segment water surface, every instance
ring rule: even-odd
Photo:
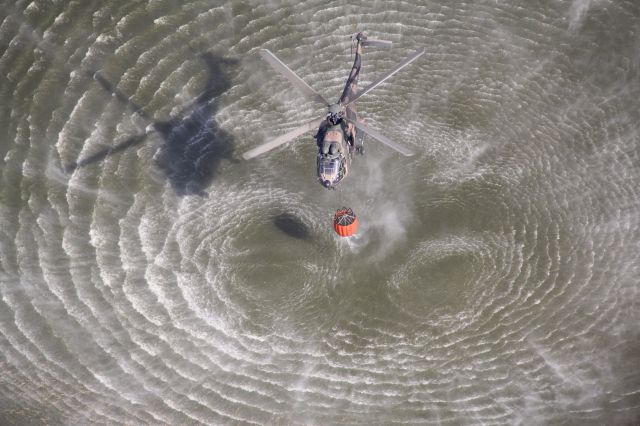
[[[0,424],[633,424],[640,421],[640,323],[639,132],[640,7],[635,1],[504,1],[304,2],[121,1],[4,1],[0,15],[0,150],[3,160],[0,167]],[[338,98],[351,63],[349,35],[360,30],[395,43],[392,50],[367,49],[360,82],[365,85],[421,46],[427,51],[419,60],[361,100],[359,109],[370,125],[417,152],[408,159],[371,140],[338,191],[326,191],[315,181],[315,144],[309,135],[262,158],[242,162],[239,154],[325,112],[305,101],[258,57],[259,48],[268,48],[328,99]],[[343,205],[352,207],[360,217],[361,231],[352,240],[340,240],[331,229],[332,212]]]

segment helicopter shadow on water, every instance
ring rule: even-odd
[[[131,108],[133,112],[151,123],[146,132],[129,138],[119,144],[102,150],[80,160],[67,165],[64,170],[68,172],[97,163],[110,156],[142,143],[153,133],[159,134],[163,142],[154,158],[158,166],[165,174],[175,192],[180,196],[189,195],[207,196],[205,189],[215,177],[223,159],[232,160],[234,141],[232,135],[220,128],[216,122],[215,117],[219,107],[218,98],[231,87],[233,74],[240,61],[236,59],[222,57],[209,52],[197,54],[207,67],[208,77],[204,90],[191,104],[175,117],[167,121],[155,121],[112,83],[98,72],[90,74],[103,88]]]
[[[295,239],[307,241],[312,238],[309,228],[299,217],[289,212],[282,212],[273,216],[272,221],[275,227],[285,234]]]
[[[155,121],[138,105],[99,72],[88,72],[89,77],[94,79],[104,89],[130,108],[134,114],[138,115],[150,123],[146,132],[131,137],[118,144],[101,150],[76,162],[66,165],[65,169],[66,173],[95,164],[111,156],[143,143],[152,133],[158,133],[162,139],[162,144],[154,157],[158,166],[165,174],[177,195],[194,195],[207,196],[205,189],[215,177],[222,160],[236,161],[233,157],[234,140],[231,134],[219,128],[214,118],[219,106],[217,98],[231,87],[234,71],[240,62],[236,59],[227,58],[207,52],[198,55],[207,67],[209,75],[203,91],[191,104],[169,121]],[[278,212],[272,218],[272,224],[286,235],[297,240],[308,241],[312,238],[309,228],[302,219],[289,212]]]

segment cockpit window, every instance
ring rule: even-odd
[[[322,159],[319,165],[319,171],[321,174],[328,175],[333,175],[337,173],[338,169],[338,160],[332,159],[333,160],[327,159]]]
[[[334,158],[329,158],[319,155],[318,158],[318,178],[323,185],[328,188],[338,183],[343,178],[343,166],[342,157]]]

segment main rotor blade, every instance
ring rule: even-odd
[[[350,120],[346,120],[351,123],[358,129],[369,135],[375,139],[393,149],[402,154],[406,156],[413,156],[414,154],[411,150],[389,139],[380,133],[361,122]]]
[[[273,53],[266,49],[263,49],[259,52],[263,59],[267,61],[275,70],[279,72],[285,77],[308,98],[323,104],[324,106],[328,106],[329,104],[326,100],[311,87],[301,78],[296,74],[286,65],[276,57]]]
[[[257,147],[245,152],[242,156],[246,161],[271,150],[290,141],[307,132],[316,129],[325,118],[320,118],[306,123],[299,127],[291,131]]]
[[[372,83],[361,91],[356,94],[353,98],[348,101],[347,105],[352,103],[388,79],[402,69],[413,62],[426,52],[424,48],[417,51],[411,56],[407,58],[391,70]]]

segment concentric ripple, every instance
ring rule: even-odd
[[[68,2],[38,1],[4,2],[0,19],[0,112],[2,165],[0,182],[0,424],[636,424],[640,419],[640,332],[639,184],[640,6],[632,1],[573,0],[566,2],[358,2],[354,3],[229,1]],[[421,46],[426,55],[361,100],[357,107],[370,126],[417,152],[407,159],[369,139],[339,191],[325,191],[315,181],[315,145],[309,136],[248,163],[238,154],[325,112],[304,100],[258,58],[257,50],[267,47],[327,98],[338,97],[350,65],[349,35],[359,30],[394,42],[393,50],[366,49],[361,79],[363,87]],[[344,241],[332,233],[332,213],[343,204],[354,208],[360,219],[359,235]]]

